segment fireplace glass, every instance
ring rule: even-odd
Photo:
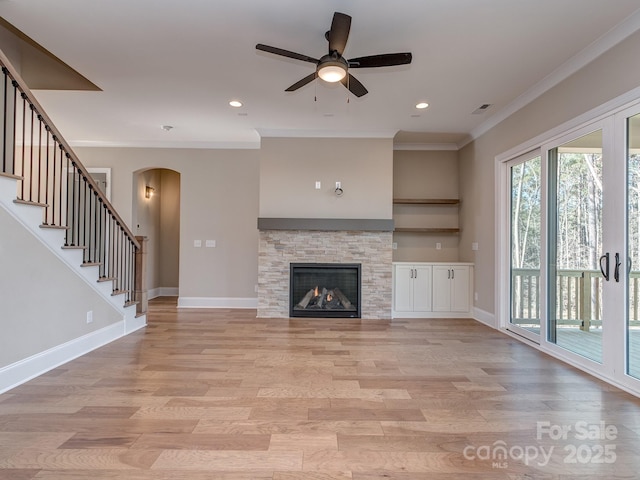
[[[290,263],[290,317],[361,318],[360,294],[361,274],[361,264],[294,263]]]

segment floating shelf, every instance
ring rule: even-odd
[[[410,227],[396,227],[393,232],[414,233],[425,233],[434,234],[438,233],[447,234],[458,234],[461,230],[458,228],[432,228]]]
[[[458,199],[394,199],[393,202],[395,204],[405,204],[428,205],[458,205],[461,201]]]

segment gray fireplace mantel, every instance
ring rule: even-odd
[[[394,223],[393,219],[347,219],[325,218],[258,218],[258,230],[305,230],[328,231],[393,231],[394,227]]]

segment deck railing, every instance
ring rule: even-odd
[[[556,281],[556,306],[555,317],[558,325],[571,326],[577,326],[581,329],[587,331],[592,327],[602,326],[602,292],[603,276],[599,270],[557,270]],[[540,271],[536,269],[512,269],[512,309],[511,313],[512,323],[524,325],[539,324],[541,316],[540,307]],[[640,326],[640,271],[629,271],[629,325]]]
[[[83,265],[96,265],[99,269],[99,281],[113,281],[113,294],[123,294],[125,306],[136,303],[136,254],[141,246],[39,104],[30,90],[4,54],[0,51],[0,65],[2,69],[1,89],[2,115],[0,119],[2,132],[2,149],[0,163],[0,172],[15,177],[18,181],[17,202],[43,206],[43,228],[63,228],[66,232],[64,248],[77,248],[83,250]]]

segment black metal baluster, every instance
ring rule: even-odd
[[[37,178],[34,172],[34,154],[33,150],[34,142],[34,130],[33,126],[34,122],[34,110],[33,106],[29,102],[29,107],[31,114],[31,119],[29,131],[30,135],[30,140],[29,163],[30,167],[29,188],[29,201],[35,201],[33,193],[33,185]],[[24,142],[24,136],[23,139],[23,151],[25,147]]]
[[[8,104],[7,106],[8,96],[7,92],[8,88],[8,73],[7,69],[3,66],[2,70],[4,77],[3,105],[3,167],[2,172],[7,173],[14,173],[7,171],[7,132],[8,128],[7,124],[8,120]]]
[[[87,199],[88,195],[87,188],[87,180],[85,176],[81,174],[80,178],[82,183],[81,196],[82,198],[78,205],[79,209],[79,235],[82,234],[82,240],[79,239],[79,244],[84,247],[84,262],[87,263]]]
[[[42,163],[42,119],[40,115],[37,115],[38,125],[38,180],[37,185],[38,199],[38,203],[44,203],[40,200],[43,200],[42,189],[43,188],[42,181],[42,170],[43,172]],[[45,207],[45,223],[46,221],[46,215],[47,211]]]
[[[62,156],[62,151],[60,150],[60,162],[59,189],[59,211],[58,220],[60,226],[69,226],[64,224],[63,209],[63,195],[65,190],[66,189],[62,187],[69,182],[65,182],[64,176],[64,160]],[[57,143],[57,138],[54,134],[53,138],[54,142],[54,159],[57,158],[57,152],[59,149],[56,147]],[[67,172],[68,170],[68,161],[67,163]],[[68,229],[66,235],[68,237]],[[67,189],[68,191],[68,184]]]
[[[21,191],[21,199],[24,200],[25,198],[25,181],[27,181],[27,176],[25,170],[25,158],[24,141],[26,133],[26,103],[24,100],[24,94],[22,94],[21,97],[23,99],[22,103],[23,107],[22,122],[22,137],[23,147],[21,150],[21,173],[23,177]]]

